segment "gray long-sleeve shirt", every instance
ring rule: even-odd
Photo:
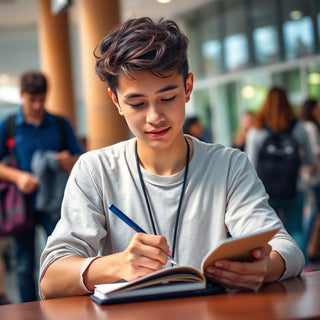
[[[153,232],[137,171],[134,150],[135,138],[99,150],[91,151],[81,156],[74,167],[66,187],[61,219],[53,233],[49,238],[41,259],[40,280],[50,264],[57,259],[70,256],[91,257],[110,254],[124,250],[129,243],[134,233],[126,224],[107,209],[112,203],[118,207],[147,232]],[[186,265],[200,268],[203,257],[217,245],[220,240],[226,238],[228,230],[233,237],[255,232],[263,229],[282,225],[278,217],[268,204],[268,198],[254,168],[248,160],[245,153],[215,144],[207,144],[193,138],[194,150],[190,163],[186,189],[181,210],[176,246],[175,259],[179,265]],[[178,203],[185,169],[171,176],[159,176],[149,172],[141,168],[158,232],[166,237],[171,248]],[[283,279],[300,274],[304,265],[303,255],[291,237],[283,228],[270,242],[274,250],[280,253],[286,264],[286,270]]]

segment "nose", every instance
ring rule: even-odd
[[[164,116],[160,108],[155,105],[150,105],[148,108],[147,112],[146,121],[149,123],[159,123],[163,121],[164,117]]]
[[[39,110],[43,108],[43,102],[41,101],[34,101],[33,104],[33,109],[35,110]]]

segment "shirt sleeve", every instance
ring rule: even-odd
[[[303,122],[298,122],[296,126],[295,126],[293,130],[293,134],[297,140],[299,144],[299,146],[302,152],[301,153],[301,157],[302,163],[308,165],[312,165],[316,163],[316,157],[314,153],[313,152],[309,137],[302,123]]]
[[[284,279],[296,276],[302,272],[304,265],[304,258],[303,254],[295,242],[291,235],[289,235],[278,216],[268,203],[268,197],[262,184],[250,162],[246,160],[245,154],[236,157],[232,161],[230,169],[230,177],[228,181],[228,195],[226,211],[226,224],[232,236],[238,236],[251,233],[255,230],[262,230],[266,228],[277,227],[281,227],[280,231],[276,234],[270,242],[272,249],[280,254],[285,262],[285,271],[282,277]]]

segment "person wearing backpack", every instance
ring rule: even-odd
[[[316,159],[311,147],[309,138],[304,128],[303,123],[296,118],[294,111],[288,100],[286,91],[278,87],[274,87],[269,90],[265,101],[262,107],[257,114],[255,120],[253,127],[249,130],[246,142],[246,151],[249,159],[253,164],[269,195],[269,204],[278,214],[288,231],[293,237],[306,257],[306,244],[303,232],[303,192],[298,189],[300,174],[300,170],[303,165],[311,166],[315,164]]]
[[[14,236],[15,254],[17,273],[17,282],[22,302],[32,301],[38,299],[36,283],[34,278],[35,262],[35,229],[38,224],[43,228],[48,237],[53,230],[59,217],[43,210],[36,210],[36,196],[39,189],[39,180],[32,170],[32,160],[35,153],[39,150],[56,152],[55,159],[68,174],[83,151],[69,122],[66,118],[56,116],[46,111],[45,105],[47,90],[47,78],[42,72],[28,71],[21,76],[21,97],[22,105],[17,114],[9,116],[0,123],[0,161],[8,155],[9,149],[9,144],[14,146],[14,153],[18,162],[18,169],[10,167],[0,162],[0,178],[4,180],[14,182],[22,193],[26,195],[26,205],[33,214],[35,222],[34,226],[20,234]],[[14,134],[8,139],[8,130],[14,130]]]
[[[302,169],[302,184],[305,195],[305,206],[309,213],[305,216],[304,223],[304,230],[306,239],[308,256],[310,262],[308,266],[308,270],[314,270],[313,261],[317,258],[319,258],[320,246],[319,240],[320,238],[320,233],[317,227],[320,222],[320,126],[319,122],[320,116],[320,106],[318,101],[313,99],[306,99],[300,107],[300,118],[302,121],[310,139],[311,145],[313,150],[316,155],[317,161],[316,165],[312,168],[306,167]]]

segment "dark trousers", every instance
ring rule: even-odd
[[[36,255],[35,250],[35,231],[36,227],[14,237],[16,266],[17,282],[20,295],[21,302],[26,302],[38,300],[38,295],[36,281],[38,281],[38,274],[35,274],[36,269],[35,258]],[[43,227],[46,234],[48,236],[52,233],[59,218],[56,216],[49,213],[37,212],[35,220],[36,220],[36,226],[40,226]]]

